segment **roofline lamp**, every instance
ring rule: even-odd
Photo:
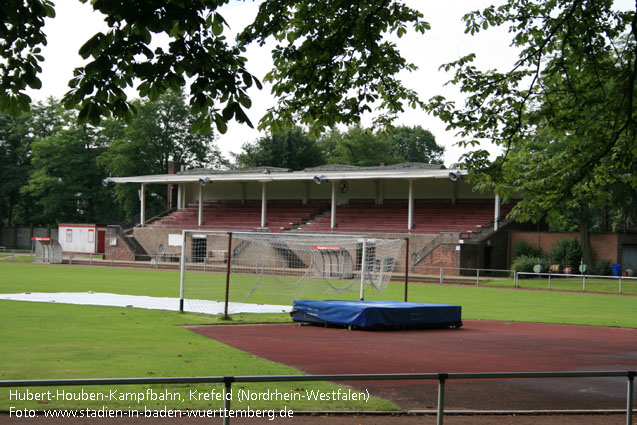
[[[326,180],[324,175],[318,175],[313,177],[313,181],[317,184],[321,184],[324,181],[328,181]]]

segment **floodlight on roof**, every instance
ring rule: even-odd
[[[460,172],[456,170],[454,171],[449,172],[449,179],[454,182],[458,181],[460,177]]]
[[[206,184],[210,181],[211,181],[209,177],[204,177],[199,179],[199,184],[202,186],[206,186]]]
[[[324,181],[327,181],[324,175],[316,175],[318,176],[314,176],[313,180],[316,184],[320,184]]]

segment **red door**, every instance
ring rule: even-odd
[[[104,230],[98,230],[97,233],[97,248],[96,253],[105,253],[105,239],[106,231]]]

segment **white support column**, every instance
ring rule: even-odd
[[[336,192],[337,180],[332,180],[331,183],[332,183],[331,202],[331,229],[334,229],[336,226]]]
[[[141,227],[144,227],[145,223],[145,183],[141,183],[141,189],[139,194],[140,198],[140,223]]]
[[[408,204],[408,230],[414,229],[413,228],[413,221],[414,203],[413,184],[413,180],[409,180]]]
[[[494,231],[497,231],[499,227],[500,209],[500,196],[496,194],[495,196],[494,221]]]
[[[262,198],[261,219],[261,226],[262,228],[266,227],[267,221],[267,199],[266,182],[262,182]]]
[[[182,201],[184,188],[183,190],[183,184],[179,183],[177,183],[177,190],[178,188],[177,195],[177,204],[176,202],[177,208],[178,210],[182,208]]]
[[[198,215],[198,225],[199,227],[203,225],[203,189],[204,189],[203,185],[199,185],[199,194]]]

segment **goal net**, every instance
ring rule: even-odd
[[[352,235],[245,232],[183,231],[182,258],[180,277],[182,305],[185,310],[209,313],[231,313],[239,311],[288,311],[294,300],[307,299],[363,299],[366,291],[383,292],[391,279],[404,239],[383,239]],[[250,304],[253,309],[247,308],[246,304]]]

